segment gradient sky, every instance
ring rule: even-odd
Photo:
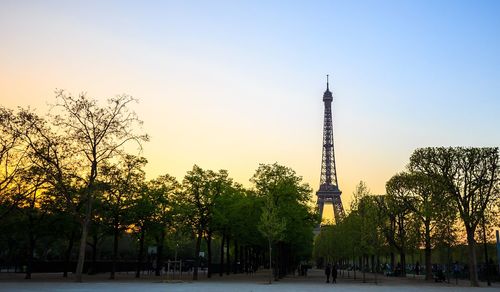
[[[292,167],[316,190],[319,184],[323,114],[322,94],[325,89],[325,75],[330,73],[334,96],[335,149],[339,182],[345,206],[349,204],[356,183],[363,179],[374,193],[383,194],[385,182],[407,164],[410,155],[415,148],[429,146],[500,146],[500,1],[161,1],[0,1],[0,104],[7,107],[30,106],[42,114],[47,111],[47,103],[54,102],[54,89],[59,88],[76,94],[84,91],[100,100],[124,92],[140,99],[135,109],[144,123],[144,129],[152,138],[142,154],[150,160],[147,169],[149,178],[167,172],[181,179],[194,163],[208,169],[228,169],[232,177],[245,185],[259,164],[276,162]]]

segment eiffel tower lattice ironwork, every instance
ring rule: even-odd
[[[320,187],[316,194],[317,196],[317,206],[320,216],[320,220],[322,220],[323,210],[325,203],[331,203],[333,207],[335,222],[339,222],[344,216],[344,211],[341,199],[341,192],[338,186],[338,184],[334,151],[333,126],[332,117],[332,105],[333,97],[332,93],[329,89],[329,85],[328,74],[327,77],[327,88],[323,95],[324,109],[323,147],[322,152],[322,159],[320,183]]]

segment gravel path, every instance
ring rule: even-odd
[[[352,272],[349,278],[345,275],[339,278],[336,284],[326,283],[321,270],[312,270],[307,277],[289,277],[269,285],[265,271],[252,275],[243,274],[220,277],[216,275],[211,279],[202,276],[200,281],[162,281],[159,277],[145,276],[138,280],[133,278],[132,274],[119,274],[117,280],[108,280],[106,275],[87,276],[84,283],[76,283],[71,279],[62,279],[60,274],[34,274],[32,280],[24,280],[20,274],[10,274],[0,273],[0,291],[33,291],[44,292],[69,291],[73,292],[96,291],[136,292],[147,291],[199,291],[208,292],[231,291],[243,292],[264,291],[284,291],[288,292],[303,291],[312,291],[316,292],[327,291],[413,291],[417,292],[446,291],[491,291],[500,291],[500,283],[496,283],[491,287],[485,287],[484,282],[481,288],[467,287],[468,283],[464,281],[457,283],[434,283],[411,277],[407,278],[393,278],[379,277],[376,285],[372,274],[367,277],[367,283],[362,282],[358,273],[356,281],[352,277]]]

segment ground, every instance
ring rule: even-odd
[[[377,277],[377,284],[373,275],[367,275],[365,284],[362,280],[361,276],[358,272],[355,280],[351,271],[348,276],[346,272],[340,275],[336,284],[326,283],[322,270],[310,270],[308,277],[291,276],[269,285],[267,271],[262,271],[252,275],[239,274],[221,277],[215,274],[210,280],[204,274],[199,281],[190,281],[185,274],[182,280],[173,280],[166,277],[161,278],[150,275],[143,275],[141,279],[133,279],[133,273],[120,273],[116,280],[109,280],[105,274],[85,277],[83,283],[75,283],[73,278],[63,279],[60,274],[34,274],[32,280],[24,280],[22,274],[0,273],[0,291],[35,291],[39,292],[66,291],[78,292],[91,291],[113,291],[126,292],[155,291],[199,291],[208,292],[231,291],[245,292],[256,291],[284,291],[288,292],[303,291],[312,291],[316,292],[327,291],[414,291],[422,292],[431,291],[478,291],[486,289],[490,291],[500,291],[500,283],[494,283],[492,287],[486,287],[485,283],[481,283],[482,288],[468,288],[468,282],[464,281],[445,283],[426,282],[422,279],[411,275],[406,278],[397,278]]]

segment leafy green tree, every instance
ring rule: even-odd
[[[483,218],[485,211],[489,204],[495,201],[499,194],[494,191],[495,186],[498,182],[500,176],[499,171],[499,152],[498,148],[469,148],[455,147],[453,148],[423,148],[415,150],[410,159],[410,164],[416,170],[429,176],[440,183],[444,189],[454,200],[458,208],[458,212],[466,230],[469,254],[470,281],[472,286],[478,286],[477,263],[475,247],[476,242],[475,235],[476,229]]]
[[[401,268],[401,274],[403,277],[406,273],[405,269],[406,263],[406,256],[409,244],[409,230],[412,222],[410,219],[411,212],[401,198],[397,193],[400,190],[393,186],[393,181],[389,180],[386,185],[387,195],[380,197],[377,201],[378,206],[384,214],[385,218],[382,222],[381,228],[385,238],[389,244],[391,246],[399,252],[400,261],[399,265]],[[395,264],[393,259],[391,257],[391,265],[394,269]]]
[[[359,218],[353,222],[357,222],[359,226],[354,226],[350,229],[354,230],[359,229],[358,238],[359,236],[359,241],[354,240],[353,245],[358,247],[359,253],[361,257],[363,276],[363,282],[367,281],[365,272],[368,267],[368,262],[369,256],[378,257],[380,253],[383,244],[382,233],[379,229],[382,222],[379,215],[376,197],[370,194],[370,190],[362,180],[356,187],[354,194],[354,199],[351,208],[351,214]],[[373,261],[372,263],[372,270],[373,268]]]
[[[284,218],[279,218],[277,207],[272,199],[273,198],[268,197],[265,201],[265,205],[262,210],[260,221],[258,227],[259,230],[268,241],[269,253],[269,265],[271,273],[269,281],[269,284],[271,284],[273,275],[272,262],[272,245],[276,242],[284,238],[284,233],[286,229],[286,222]]]
[[[209,253],[208,257],[211,262],[211,247],[210,243],[213,230],[212,230],[214,211],[214,205],[223,188],[221,181],[228,180],[226,171],[221,170],[218,174],[210,170],[206,171],[202,169],[198,166],[194,165],[192,170],[188,172],[184,178],[182,185],[183,187],[182,210],[184,217],[192,228],[196,238],[195,259],[195,263],[193,275],[193,280],[198,280],[198,269],[200,265],[200,255],[201,243],[204,233],[207,235],[207,240]]]
[[[225,170],[221,170],[217,173],[210,171],[207,172],[208,194],[208,198],[209,198],[207,206],[208,207],[205,237],[207,245],[207,262],[208,268],[207,277],[211,278],[212,270],[211,272],[212,260],[212,238],[214,234],[221,226],[217,219],[221,220],[220,216],[217,218],[217,210],[225,206],[220,206],[217,204],[221,202],[220,198],[225,197],[227,193],[231,193],[233,191],[232,187],[233,183],[232,179],[228,177],[228,172]],[[226,234],[226,241],[229,241],[229,234]],[[229,249],[229,242],[227,245]],[[229,257],[228,262],[229,264]]]
[[[253,192],[245,189],[239,184],[233,184],[233,186],[227,189],[217,201],[215,206],[214,219],[217,225],[218,232],[221,237],[221,256],[220,263],[224,264],[224,245],[226,248],[227,258],[227,262],[225,270],[228,275],[230,271],[230,262],[228,238],[234,238],[234,247],[240,245],[240,257],[243,252],[243,258],[240,258],[241,268],[246,271],[251,271],[258,265],[255,253],[254,252],[258,250],[265,250],[267,242],[259,231],[258,226],[262,211],[263,203],[263,199],[259,197]],[[233,260],[237,261],[238,254],[235,247]]]
[[[264,204],[268,204],[268,199],[276,208],[277,216],[286,222],[285,237],[277,243],[277,277],[283,277],[288,273],[294,270],[300,261],[310,258],[312,253],[313,235],[313,229],[317,221],[317,217],[313,209],[308,205],[312,190],[308,185],[302,182],[302,177],[298,176],[292,169],[275,163],[271,165],[261,164],[251,179],[257,196],[264,199]]]
[[[422,173],[416,172],[402,172],[392,177],[387,184],[388,191],[396,196],[401,200],[417,219],[419,223],[423,226],[423,232],[425,251],[426,280],[432,280],[432,244],[433,230],[437,221],[443,220],[444,216],[450,213],[445,210],[450,207],[449,200],[441,185],[430,177]],[[419,162],[414,161],[414,164]]]
[[[136,278],[140,278],[140,273],[143,267],[144,251],[144,246],[146,238],[146,232],[153,227],[155,215],[156,207],[154,198],[146,184],[143,183],[138,194],[134,196],[133,203],[128,212],[133,234],[137,237],[138,247],[137,255]]]
[[[227,186],[222,194],[215,199],[214,208],[213,220],[212,224],[212,228],[217,231],[220,237],[220,261],[219,276],[222,276],[224,272],[224,249],[227,238],[231,236],[233,232],[236,223],[234,220],[239,217],[237,215],[236,217],[234,212],[242,211],[235,206],[235,201],[239,199],[236,195],[235,189],[233,187]],[[225,271],[229,273],[229,269],[225,269],[228,271]]]
[[[164,247],[167,229],[171,230],[175,229],[174,219],[176,215],[176,209],[177,200],[180,190],[180,185],[174,177],[167,174],[158,177],[148,182],[147,186],[150,197],[155,207],[153,215],[152,225],[151,227],[153,231],[157,247],[157,262],[155,270],[155,275],[160,276],[161,268],[163,267],[164,253]]]
[[[25,279],[31,279],[35,248],[38,239],[45,233],[43,229],[47,228],[46,222],[46,215],[52,202],[51,198],[44,188],[44,177],[34,168],[21,171],[15,179],[16,191],[15,193],[17,204],[16,210],[20,213],[21,220],[15,225],[20,226],[24,225],[25,232],[27,245],[27,263]]]
[[[143,169],[147,162],[145,158],[128,154],[123,156],[117,164],[111,165],[106,165],[102,168],[104,189],[103,200],[102,204],[104,209],[103,219],[107,219],[113,238],[112,267],[110,275],[110,279],[114,279],[115,275],[118,253],[118,241],[123,231],[130,225],[128,213],[133,203],[134,198],[138,195],[145,179],[145,173]]]
[[[377,215],[375,202],[368,188],[365,183],[361,181],[357,186],[353,195],[354,199],[351,204],[350,211],[344,219],[332,226],[324,226],[316,240],[316,244],[319,249],[316,256],[324,259],[325,263],[329,263],[346,259],[352,259],[352,263],[356,266],[357,258],[359,258],[363,274],[363,282],[365,279],[365,269],[370,255],[378,255],[380,242],[380,237],[378,227]],[[354,269],[354,277],[356,277],[356,269]]]

